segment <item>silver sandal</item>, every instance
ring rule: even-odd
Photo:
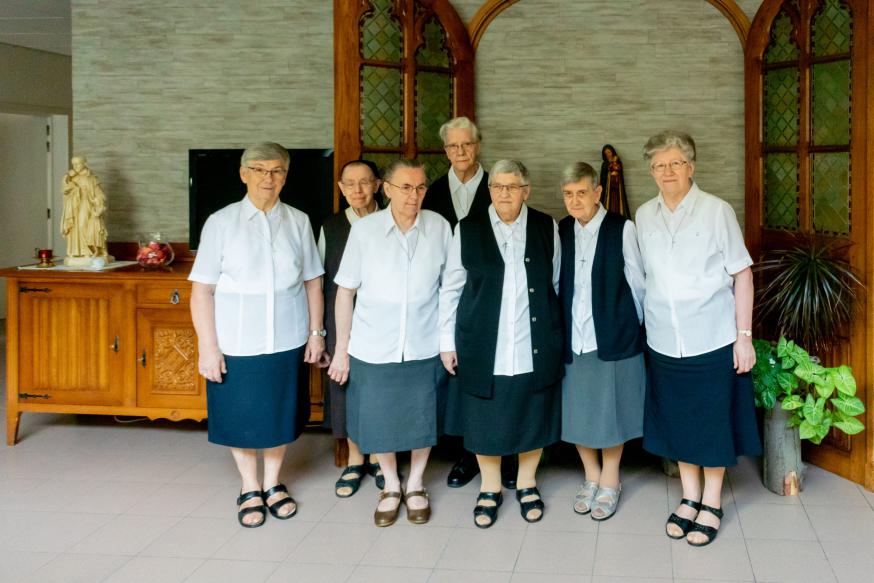
[[[617,488],[599,487],[598,491],[592,504],[592,519],[598,521],[606,520],[614,515],[617,509],[620,497],[621,489],[621,483]]]
[[[574,498],[574,504],[573,508],[575,513],[582,515],[588,514],[592,509],[592,503],[598,491],[598,483],[593,481],[586,481],[580,487]]]

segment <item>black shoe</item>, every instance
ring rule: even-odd
[[[483,529],[490,528],[496,522],[498,510],[503,500],[502,493],[484,492],[480,492],[477,498],[477,503],[474,509],[474,521],[476,526]],[[484,516],[488,518],[489,522],[482,524],[476,520],[480,516]],[[494,505],[483,505],[479,503],[484,500],[494,502]]]
[[[687,543],[692,546],[699,547],[707,546],[714,541],[718,533],[719,527],[708,526],[695,521],[688,533],[697,532],[701,533],[707,537],[703,542],[692,542],[687,538]],[[715,508],[707,505],[701,504],[700,512],[709,512],[721,520],[723,517],[723,512],[721,508]]]
[[[544,513],[545,505],[537,487],[531,487],[516,491],[516,497],[520,505],[520,512],[524,520],[530,523],[539,522],[542,518]],[[539,510],[540,514],[533,518],[529,518],[529,513],[535,510]],[[522,499],[529,496],[538,496],[533,500],[523,502]]]
[[[268,510],[273,517],[282,520],[286,520],[291,518],[297,514],[297,506],[295,501],[290,495],[286,495],[273,503],[268,505]],[[268,499],[276,494],[281,493],[288,494],[286,486],[281,483],[263,492],[263,499],[266,505]],[[279,509],[288,504],[292,504],[296,507],[288,514],[284,515],[279,512]]]
[[[515,490],[517,485],[518,463],[518,456],[514,454],[515,455],[504,456],[502,457],[501,466],[501,479],[503,487],[511,490]]]
[[[666,530],[666,535],[670,538],[676,540],[683,539],[690,531],[694,524],[694,519],[684,518],[681,517],[675,513],[672,513],[669,517],[665,526]],[[683,498],[680,503],[690,507],[697,512],[701,510],[701,502]],[[673,535],[667,532],[667,528],[668,524],[673,524],[679,527],[682,532],[680,535]]]
[[[375,479],[375,484],[378,490],[382,491],[385,487],[385,478],[383,473],[378,462],[376,463],[367,463],[367,473]],[[399,475],[400,478],[400,472]]]
[[[454,488],[459,488],[465,486],[475,477],[480,473],[479,467],[475,456],[469,452],[465,452],[461,458],[455,463],[447,477],[447,486]]]
[[[241,526],[248,528],[254,528],[259,527],[264,524],[266,517],[263,492],[259,490],[257,491],[252,491],[240,494],[236,502],[238,506],[251,499],[258,498],[262,499],[262,504],[254,506],[239,509],[238,514],[238,520]],[[261,519],[253,523],[247,523],[243,520],[248,514],[259,513]]]

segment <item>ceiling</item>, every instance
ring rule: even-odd
[[[71,0],[0,0],[0,43],[14,45],[67,55],[71,55]]]

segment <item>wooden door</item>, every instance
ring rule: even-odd
[[[103,405],[123,405],[126,385],[125,362],[133,355],[132,338],[125,323],[125,291],[122,285],[92,285],[53,281],[20,283],[18,288],[19,330],[19,403],[26,404]]]
[[[137,344],[136,361],[137,407],[144,407],[184,409],[206,409],[206,394],[205,381],[198,373],[197,338],[187,309],[141,308],[137,310]]]

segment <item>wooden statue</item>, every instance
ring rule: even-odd
[[[98,266],[111,262],[113,258],[107,254],[107,231],[105,225],[106,199],[98,178],[90,171],[85,156],[76,156],[71,159],[72,169],[65,175],[62,182],[63,202],[63,211],[61,219],[61,233],[67,242],[67,253],[64,261],[64,265]]]
[[[600,175],[600,183],[602,187],[601,203],[607,210],[612,211],[630,219],[631,214],[625,189],[622,162],[612,145],[608,144],[602,147],[602,163]]]

